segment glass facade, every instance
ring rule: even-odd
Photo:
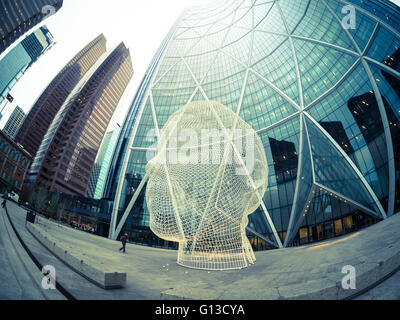
[[[187,9],[178,21],[152,77],[145,88],[143,98],[134,102],[136,113],[124,147],[116,150],[115,159],[122,159],[112,170],[119,173],[115,195],[110,238],[117,238],[120,232],[127,232],[133,241],[160,242],[149,230],[149,216],[144,195],[146,181],[145,177],[146,155],[156,144],[147,134],[152,130],[159,131],[173,113],[191,101],[204,100],[216,101],[231,108],[255,129],[263,142],[269,166],[269,181],[262,205],[250,216],[247,231],[251,243],[256,250],[285,247],[313,242],[345,234],[384,219],[400,211],[400,131],[400,33],[394,26],[392,18],[386,19],[367,8],[375,5],[398,17],[396,6],[386,6],[383,1],[297,0],[264,1],[241,0],[226,0],[204,7],[198,6]],[[346,16],[341,9],[354,2],[356,17],[356,29],[345,29],[342,22]]]
[[[108,171],[110,166],[111,161],[119,134],[121,129],[118,123],[116,127],[113,131],[108,132],[103,140],[102,145],[98,154],[95,165],[92,171],[87,193],[87,197],[98,200],[102,198]]]

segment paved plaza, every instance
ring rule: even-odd
[[[341,238],[302,247],[256,252],[257,261],[253,266],[239,271],[203,271],[184,268],[176,264],[177,251],[127,244],[127,254],[119,253],[120,243],[67,227],[42,218],[37,219],[35,228],[52,239],[55,245],[68,252],[88,265],[111,272],[127,273],[126,285],[119,289],[105,290],[71,269],[39,242],[25,226],[26,211],[9,201],[7,205],[9,215],[19,235],[39,262],[43,265],[53,265],[56,270],[56,281],[77,299],[116,299],[123,300],[193,299],[222,300],[228,299],[249,300],[310,299],[340,299],[351,298],[360,293],[357,299],[400,299],[399,273],[394,273],[400,265],[400,248],[398,244],[400,240],[400,215],[396,215],[382,222],[368,228]],[[66,299],[56,290],[43,290],[41,284],[43,276],[22,247],[12,229],[5,212],[1,209],[0,229],[1,235],[0,241],[1,265],[0,279],[4,285],[0,291],[0,299]],[[354,266],[356,271],[356,290],[343,290],[342,285],[343,274],[341,269],[347,265]],[[378,286],[376,284],[389,275],[393,275]]]

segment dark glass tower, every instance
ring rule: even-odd
[[[31,155],[35,155],[51,123],[54,119],[57,113],[69,95],[78,83],[95,63],[106,51],[106,40],[103,34],[101,34],[78,53],[57,75],[43,92],[30,110],[27,116],[17,134],[15,140],[23,146]]]
[[[396,53],[400,48],[400,33],[394,22],[400,15],[396,6],[379,1],[354,1],[357,17],[356,29],[345,29],[341,23],[345,15],[341,10],[350,2],[338,0],[322,0],[238,1],[228,0],[216,2],[206,7],[198,6],[187,9],[175,26],[153,68],[154,72],[145,87],[140,99],[135,99],[131,111],[127,133],[120,137],[120,147],[115,155],[109,186],[119,184],[115,191],[109,192],[110,198],[115,198],[110,238],[117,238],[120,232],[128,232],[132,240],[160,242],[151,232],[149,226],[149,215],[144,195],[146,186],[146,167],[148,156],[156,145],[147,136],[150,130],[161,130],[171,115],[189,102],[203,100],[216,101],[230,108],[254,128],[263,142],[269,166],[269,179],[262,205],[249,217],[248,236],[255,249],[278,248],[313,242],[344,234],[372,224],[398,212],[400,171],[398,151],[400,109],[399,86],[400,75]],[[379,8],[394,17],[388,19],[367,6]]]
[[[0,54],[5,50],[22,35],[39,23],[44,19],[49,16],[49,14],[57,12],[63,6],[63,0],[15,0],[11,1],[7,0],[0,0]]]
[[[114,49],[102,55],[79,82],[59,110],[46,133],[33,162],[27,177],[27,187],[43,187],[49,190],[66,194],[85,195],[96,157],[108,125],[121,97],[133,74],[131,59],[129,51],[122,42]]]

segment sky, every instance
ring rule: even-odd
[[[117,123],[122,124],[138,87],[148,66],[161,43],[179,16],[185,8],[193,4],[209,3],[209,0],[64,0],[64,5],[58,12],[30,31],[31,32],[41,25],[46,24],[57,42],[55,46],[45,53],[25,74],[11,92],[15,102],[7,104],[0,123],[2,129],[17,104],[27,113],[45,88],[64,66],[87,44],[100,34],[104,34],[107,40],[107,50],[111,50],[122,41],[130,50],[134,71],[134,75],[119,104],[110,123],[108,131],[112,130]],[[4,52],[0,58],[4,57]]]
[[[206,4],[214,1],[208,0],[64,0],[64,5],[57,13],[44,21],[41,25],[46,24],[57,42],[53,48],[47,52],[30,68],[13,89],[11,93],[14,98],[14,102],[7,105],[0,123],[2,129],[17,104],[27,113],[42,92],[56,75],[82,48],[101,33],[105,35],[107,42],[107,49],[110,50],[122,41],[130,50],[134,71],[134,75],[121,100],[110,123],[108,131],[112,130],[118,122],[122,125],[138,87],[150,62],[167,33],[185,8],[193,4]],[[392,0],[396,4],[400,5],[400,0]],[[0,58],[4,56],[4,52]]]

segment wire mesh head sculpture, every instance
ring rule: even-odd
[[[255,256],[246,234],[246,227],[248,223],[248,216],[258,208],[267,186],[268,176],[268,166],[262,142],[254,130],[236,114],[226,107],[218,103],[210,101],[197,101],[188,104],[172,115],[160,133],[154,158],[148,162],[146,169],[149,179],[146,190],[146,199],[150,213],[150,229],[161,238],[179,243],[178,264],[191,268],[211,270],[228,270],[244,268],[255,262]]]

